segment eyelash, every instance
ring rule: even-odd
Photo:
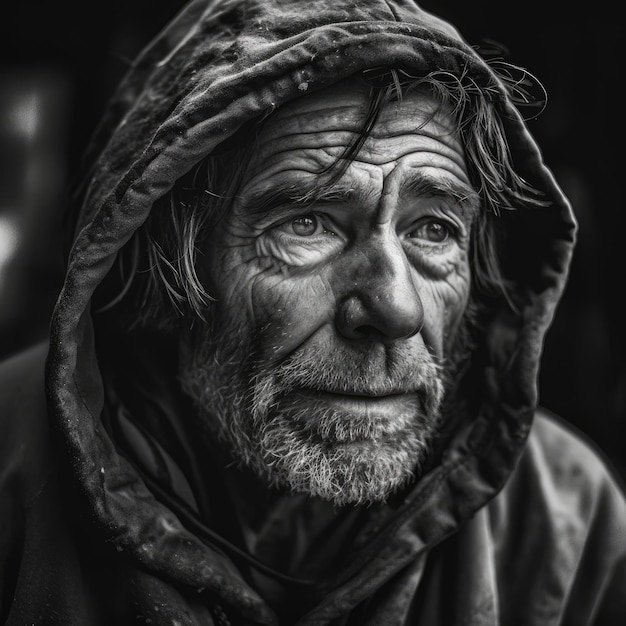
[[[298,215],[281,223],[278,227],[284,229],[291,228],[292,232],[285,232],[290,236],[304,239],[308,239],[322,234],[337,235],[334,231],[329,228],[325,222],[329,221],[327,217],[321,214],[315,213],[310,213],[308,214]],[[294,223],[300,220],[311,220],[314,224],[314,232],[307,234],[296,232]],[[316,232],[320,226],[322,228],[322,232],[318,233]]]
[[[406,232],[407,239],[420,239],[420,245],[430,245],[435,246],[448,244],[449,240],[458,238],[459,231],[458,227],[446,220],[434,217],[425,218],[414,225],[411,230]],[[436,226],[440,227],[445,237],[439,241],[433,241],[428,239],[427,237],[419,238],[412,235],[421,229],[426,228],[430,226]]]
[[[405,230],[405,237],[410,241],[412,245],[435,248],[448,246],[453,238],[458,240],[459,228],[448,220],[433,216],[422,218],[412,225],[410,230]],[[275,228],[283,235],[301,242],[312,241],[317,237],[324,235],[336,236],[337,232],[327,226],[330,221],[327,215],[318,213],[308,213],[294,216],[278,224]],[[420,230],[434,225],[440,227],[444,237],[439,241],[431,239],[425,235],[421,237],[414,235]],[[312,232],[308,233],[296,231],[295,222],[309,220]]]

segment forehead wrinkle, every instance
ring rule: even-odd
[[[442,102],[425,93],[419,94],[415,92],[402,99],[389,103],[382,109],[381,114],[373,128],[374,133],[387,132],[410,117],[414,123],[413,132],[421,135],[427,129],[432,129],[439,136],[456,136],[458,129],[457,121],[450,108]],[[419,101],[410,96],[419,96]]]
[[[374,217],[375,224],[379,226],[389,222],[393,218],[394,208],[398,206],[395,200],[399,196],[400,182],[397,175],[395,174],[398,170],[400,164],[395,162],[390,172],[383,176],[382,191],[379,198]]]
[[[356,107],[347,105],[342,107],[332,106],[321,106],[317,109],[290,113],[286,115],[277,112],[267,121],[263,129],[263,133],[270,133],[277,132],[278,139],[291,135],[302,135],[328,132],[329,133],[344,132],[358,134],[362,128],[364,114]]]
[[[418,132],[411,131],[407,132],[399,127],[397,131],[376,135],[369,135],[362,148],[360,154],[369,154],[373,156],[382,154],[379,145],[405,146],[403,150],[396,153],[395,158],[399,159],[410,154],[429,153],[438,153],[454,162],[460,167],[465,168],[464,154],[462,147],[456,136],[452,134],[442,135],[423,129]]]
[[[448,117],[439,116],[439,119],[429,116],[424,118],[419,112],[411,117],[416,124],[409,129],[404,125],[406,122],[407,112],[401,114],[399,113],[393,116],[389,116],[387,120],[382,121],[378,120],[369,133],[370,136],[376,139],[406,134],[410,134],[428,137],[444,141],[444,138],[450,138],[450,143],[458,143],[457,129]]]
[[[290,153],[300,153],[295,156],[310,158],[314,160],[321,160],[319,156],[325,152],[331,157],[330,150],[343,150],[348,142],[356,133],[346,132],[334,133],[330,132],[326,134],[322,132],[290,135],[269,140],[259,147],[253,161],[255,170],[260,160],[263,164],[276,162],[280,163],[282,158]]]
[[[466,167],[464,156],[452,146],[439,143],[431,143],[418,145],[400,141],[396,144],[391,144],[395,151],[391,158],[388,153],[389,143],[381,149],[374,145],[370,144],[361,149],[355,160],[365,159],[372,164],[381,166],[392,161],[400,161],[409,158],[415,161],[419,161],[420,165],[425,167],[432,166],[441,169],[446,169],[444,164],[446,160],[464,172]],[[449,171],[453,171],[452,166]]]

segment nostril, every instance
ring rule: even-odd
[[[352,296],[346,300],[340,308],[336,321],[338,329],[342,335],[350,339],[377,341],[385,341],[409,338],[420,332],[423,324],[423,315],[420,301],[416,299],[418,305],[410,309],[399,306],[395,303],[390,304],[381,299],[370,298],[366,303],[365,298]]]
[[[377,339],[382,338],[382,334],[376,327],[369,325],[363,325],[357,327],[353,329],[354,338],[363,339]]]
[[[381,340],[390,339],[407,339],[419,333],[422,328],[422,324],[416,324],[413,328],[402,333],[402,331],[395,332],[392,336],[386,332],[384,332],[375,326],[369,325],[364,325],[354,328],[352,331],[353,338],[362,339]]]

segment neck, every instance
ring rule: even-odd
[[[360,509],[355,507],[337,507],[326,501],[271,486],[248,470],[221,461],[219,471],[228,497],[231,510],[238,523],[244,548],[254,557],[270,567],[290,576],[305,577],[318,573],[312,571],[311,563],[321,567],[324,561],[320,554],[310,559],[311,552],[320,549],[320,543],[329,542],[343,520],[359,517]]]
[[[223,490],[228,496],[229,512],[224,511],[238,528],[240,546],[256,560],[281,576],[270,576],[254,566],[247,568],[249,581],[275,610],[290,624],[316,600],[318,581],[329,582],[342,571],[354,550],[358,548],[352,539],[363,535],[357,530],[365,524],[366,514],[364,507],[338,507],[326,501],[272,487],[246,469],[220,463]],[[369,507],[367,514],[371,514],[376,507]]]

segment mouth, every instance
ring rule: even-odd
[[[389,445],[394,445],[399,437],[405,437],[409,429],[413,429],[419,420],[421,402],[417,392],[384,393],[342,392],[300,388],[282,397],[280,402],[282,415],[289,418],[306,437],[325,445],[367,447]]]
[[[293,391],[288,395],[297,396],[304,399],[319,400],[323,400],[331,402],[367,402],[382,403],[395,401],[410,398],[415,398],[418,392],[406,390],[393,391],[359,390],[343,390],[339,391],[304,388],[300,388]]]
[[[408,402],[415,403],[417,394],[408,392],[392,393],[337,392],[333,391],[311,390],[307,389],[293,392],[293,396],[297,397],[303,400],[315,403],[334,405],[345,407],[378,407],[382,408],[387,406],[391,407]]]
[[[332,439],[336,441],[379,440],[393,438],[415,420],[416,415],[420,412],[421,402],[417,392],[383,393],[343,392],[307,389],[299,389],[283,397],[281,404],[286,411],[308,431],[317,433],[325,440]]]
[[[323,396],[342,398],[367,399],[372,399],[400,397],[408,395],[411,392],[403,390],[390,392],[388,391],[380,391],[372,390],[368,391],[358,390],[344,390],[340,391],[311,389],[298,390],[301,393]]]

